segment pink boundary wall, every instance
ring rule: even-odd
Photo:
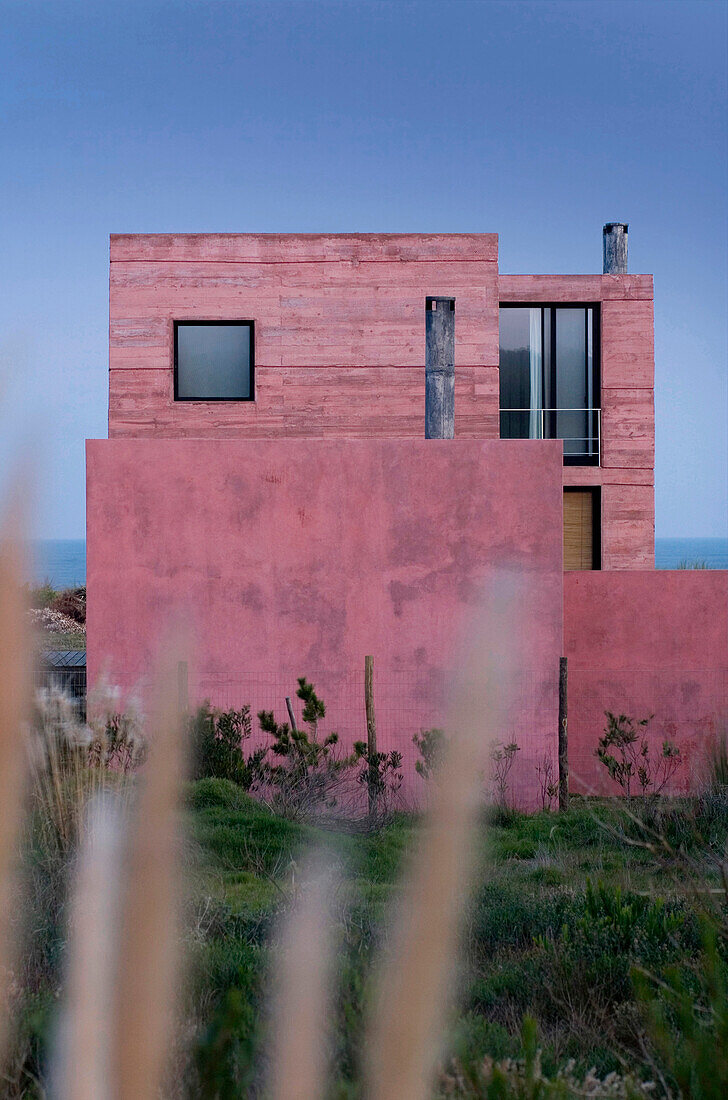
[[[93,684],[105,665],[112,680],[126,690],[147,677],[163,625],[180,606],[193,614],[198,651],[190,684],[192,699],[275,708],[279,720],[285,718],[284,695],[293,695],[298,674],[313,678],[328,703],[327,728],[338,728],[343,746],[364,737],[363,656],[373,653],[380,750],[401,749],[409,796],[416,795],[412,733],[443,722],[443,686],[479,594],[500,569],[510,569],[526,580],[525,608],[513,623],[524,664],[517,704],[504,740],[515,738],[522,748],[513,771],[514,790],[523,806],[537,799],[536,761],[556,747],[558,662],[562,643],[562,467],[559,441],[374,440],[370,441],[114,439],[87,442],[88,602],[89,683]]]
[[[650,724],[651,740],[659,748],[665,736],[677,742],[686,761],[676,779],[676,790],[694,789],[701,781],[706,750],[711,738],[722,728],[728,731],[728,571],[671,571],[566,573],[564,577],[564,651],[569,661],[569,734],[572,789],[586,793],[613,793],[616,789],[593,754],[605,724],[604,711],[623,712],[637,719],[655,714]]]

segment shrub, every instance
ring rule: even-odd
[[[402,786],[403,778],[401,768],[403,755],[395,749],[388,753],[380,752],[370,752],[365,741],[356,741],[354,745],[354,753],[357,760],[361,761],[362,765],[357,775],[357,782],[367,789],[369,814],[370,818],[375,820],[388,815],[391,811],[393,801]]]
[[[644,733],[652,716],[635,721],[624,714],[616,715],[606,710],[607,724],[595,754],[607,770],[611,779],[618,784],[629,802],[636,785],[642,795],[659,795],[678,770],[682,762],[679,748],[667,738],[663,740],[661,753],[656,761],[652,755],[649,744]]]
[[[246,758],[242,744],[249,739],[252,731],[249,706],[245,706],[239,709],[221,710],[204,703],[190,719],[191,755],[192,759],[191,774],[192,779],[226,779],[248,790],[260,781],[263,761],[268,749],[263,748],[257,749]]]
[[[81,625],[85,625],[86,619],[86,587],[80,587],[73,589],[67,589],[54,596],[48,604],[51,610],[61,613]]]
[[[29,606],[34,609],[42,610],[49,607],[59,594],[52,586],[49,581],[45,580],[42,584],[35,586],[26,586],[25,591]]]
[[[585,895],[575,900],[557,935],[537,937],[536,943],[545,969],[540,994],[544,1014],[558,1019],[567,1011],[575,1024],[595,1037],[611,1034],[617,1043],[634,1044],[635,1021],[632,1013],[625,1008],[632,1000],[631,970],[636,965],[658,973],[673,959],[680,956],[694,939],[694,930],[681,907],[598,883],[595,887],[588,880]]]
[[[536,764],[536,770],[538,778],[542,810],[550,810],[554,801],[557,797],[559,788],[556,778],[553,759],[550,753],[546,752]]]
[[[272,738],[271,753],[280,760],[280,764],[261,763],[261,790],[268,796],[275,811],[290,819],[299,819],[315,815],[325,809],[330,810],[337,806],[346,791],[345,779],[359,758],[356,752],[345,756],[338,749],[338,735],[334,730],[319,740],[318,733],[318,721],[325,717],[325,704],[316,694],[313,684],[301,676],[298,680],[297,696],[304,702],[303,718],[310,729],[294,729],[287,723],[276,723],[273,711],[262,711],[258,713],[261,729]]]
[[[432,728],[413,735],[413,742],[420,755],[420,759],[415,762],[415,771],[425,779],[430,779],[437,769],[440,763],[447,744],[447,739],[444,730],[437,728]]]
[[[221,809],[235,811],[258,810],[260,806],[234,782],[229,779],[209,777],[189,783],[187,790],[187,803],[192,810]]]
[[[473,1100],[567,1100],[588,1097],[598,1100],[635,1100],[638,1096],[651,1096],[650,1086],[643,1086],[632,1077],[611,1073],[601,1080],[594,1069],[580,1074],[574,1062],[570,1061],[554,1075],[547,1075],[543,1070],[536,1021],[527,1015],[523,1021],[518,1056],[497,1060],[488,1054],[481,1058],[468,1051],[455,1058],[442,1075],[441,1084],[443,1093]],[[508,1040],[495,1034],[492,1038],[506,1046]]]
[[[728,1096],[728,968],[719,946],[718,928],[709,920],[703,928],[703,949],[696,966],[692,968],[670,966],[659,979],[641,967],[632,972],[637,995],[646,1015],[649,1033],[666,1072],[677,1087],[679,1095],[704,1100]]]
[[[493,791],[497,805],[502,808],[506,808],[508,803],[509,775],[520,747],[514,741],[504,746],[499,743],[494,744],[490,753]]]

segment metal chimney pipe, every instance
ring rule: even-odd
[[[454,438],[454,354],[455,298],[427,297],[426,301],[425,424],[425,438]]]
[[[628,249],[628,225],[624,223],[606,223],[603,229],[603,274],[627,274]]]

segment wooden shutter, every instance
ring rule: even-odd
[[[594,521],[594,494],[589,490],[570,490],[563,493],[563,546],[564,570],[590,570],[594,568],[594,547],[593,543]]]

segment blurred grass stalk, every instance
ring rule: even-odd
[[[272,1049],[269,1100],[312,1100],[326,1095],[326,1048],[323,1039],[330,1016],[333,980],[333,932],[331,916],[333,877],[324,852],[313,855],[304,872],[298,902],[280,934],[273,975]]]
[[[151,1100],[159,1095],[174,1036],[179,930],[180,875],[179,798],[184,771],[183,720],[177,691],[178,645],[167,645],[163,651],[150,720],[150,750],[133,801],[121,799],[118,792],[109,792],[91,806],[89,823],[83,834],[76,883],[67,967],[66,992],[61,1019],[55,1076],[58,1100]]]
[[[460,659],[461,673],[454,687],[449,724],[450,736],[429,818],[418,841],[376,980],[366,1050],[366,1095],[372,1100],[424,1100],[431,1095],[433,1073],[440,1057],[456,966],[460,924],[472,873],[473,837],[482,790],[483,748],[499,737],[512,700],[515,665],[514,639],[518,634],[515,609],[522,592],[517,592],[511,575],[501,575],[490,587],[467,636],[471,643]]]
[[[17,900],[17,853],[25,789],[26,753],[23,730],[28,720],[30,699],[30,645],[28,620],[22,592],[21,524],[16,514],[12,512],[0,531],[0,666],[4,680],[0,690],[0,1059],[4,1055],[8,1034],[8,1008],[15,946],[11,926],[12,909]]]
[[[366,1100],[424,1100],[431,1095],[432,1080],[442,1049],[457,960],[460,924],[472,875],[473,835],[481,802],[484,749],[499,736],[512,701],[515,669],[516,605],[523,592],[515,590],[513,578],[503,575],[488,593],[467,636],[470,644],[460,661],[461,675],[453,688],[447,749],[439,766],[435,797],[405,877],[402,895],[392,916],[389,937],[374,977],[363,1056]],[[324,1083],[328,1015],[333,969],[330,954],[334,942],[325,897],[326,883],[320,871],[303,890],[303,900],[284,932],[280,950],[272,1026],[271,1095],[275,1100],[318,1100],[327,1093]]]

